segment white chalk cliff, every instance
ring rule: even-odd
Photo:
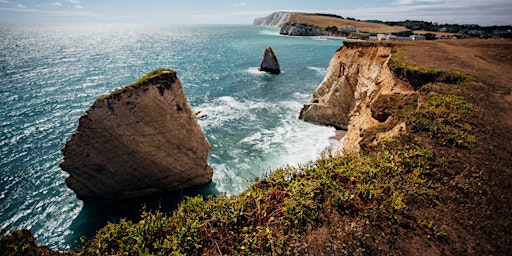
[[[260,18],[256,18],[253,22],[253,25],[270,27],[279,28],[283,25],[288,22],[292,14],[291,12],[275,12],[265,17]]]

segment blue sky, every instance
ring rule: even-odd
[[[512,0],[359,0],[355,1],[333,0],[298,1],[286,0],[191,0],[185,1],[169,0],[0,0],[0,23],[138,23],[161,24],[251,24],[254,18],[265,16],[275,11],[293,11],[330,13],[362,19],[376,19],[391,21],[413,19],[444,23],[474,24],[487,25],[512,25]]]

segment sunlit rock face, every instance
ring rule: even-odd
[[[290,18],[293,13],[289,12],[275,12],[265,17],[255,19],[253,23],[253,25],[264,26],[270,27],[279,28],[284,24],[289,21]]]
[[[395,77],[388,65],[391,55],[391,47],[385,45],[373,43],[362,43],[345,41],[343,46],[339,48],[330,61],[325,78],[315,91],[309,103],[303,105],[299,118],[305,121],[332,126],[348,131],[338,147],[333,149],[333,155],[339,155],[343,153],[356,154],[360,152],[360,145],[365,131],[382,123],[391,121],[387,118],[394,113],[395,108],[389,101],[396,105],[410,98],[415,93],[413,88]],[[392,131],[400,131],[405,129],[404,124],[400,124]],[[377,138],[383,137],[377,134]]]
[[[176,190],[211,182],[213,172],[207,161],[210,147],[185,96],[182,86],[175,72],[171,70],[158,70],[147,75],[138,82],[99,98],[80,119],[78,127],[63,149],[64,158],[60,167],[70,174],[66,181],[67,185],[75,192],[78,198],[87,201],[110,201],[136,197],[167,191]]]

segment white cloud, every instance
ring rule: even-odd
[[[81,9],[84,7],[81,5],[75,5],[75,8],[77,9]]]
[[[6,0],[0,0],[0,3],[12,3],[10,1]]]
[[[241,2],[235,5],[238,6],[243,7],[247,6],[247,3],[245,2]]]
[[[64,0],[67,2],[75,4],[81,4],[81,1],[77,0]]]
[[[15,5],[17,6],[16,7],[23,9],[27,8],[23,5],[19,3]]]
[[[431,3],[439,3],[443,1],[441,0],[395,0],[397,1],[393,4],[400,5],[409,5],[414,4]]]
[[[54,6],[60,6],[58,7],[63,6],[62,3],[58,2],[54,2],[50,4]]]

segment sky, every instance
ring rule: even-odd
[[[446,23],[490,25],[512,25],[512,0],[358,0],[354,1],[338,0],[316,0],[312,1],[288,0],[188,0],[184,1],[172,0],[0,0],[0,23],[132,23],[155,24],[252,24],[254,18],[263,17],[275,11],[317,12],[328,13],[364,20],[375,19],[386,21],[419,20],[435,22],[442,24]]]

